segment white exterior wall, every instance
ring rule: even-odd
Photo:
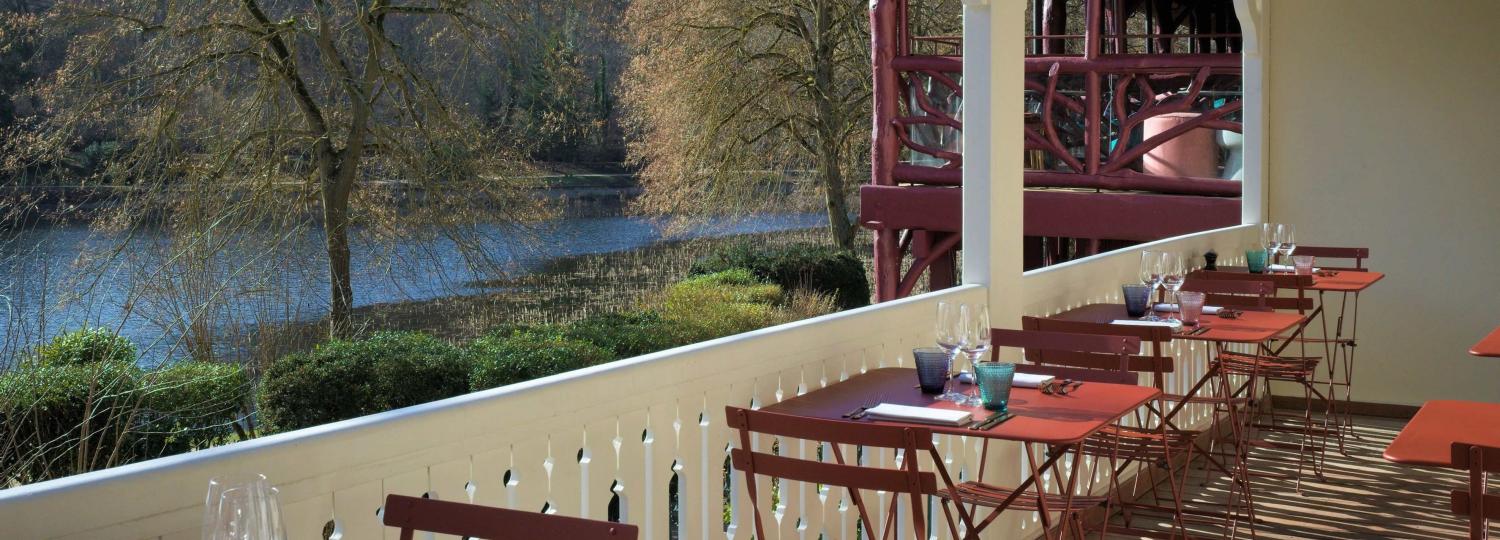
[[[1500,18],[1500,2],[1485,0],[1402,1],[1398,0],[1273,0],[1266,26],[1271,53],[1267,58],[1269,193],[1269,220],[1296,224],[1301,245],[1369,246],[1371,267],[1388,275],[1362,296],[1354,394],[1355,401],[1416,405],[1439,398],[1500,402],[1500,362],[1467,355],[1470,347],[1500,322],[1500,175],[1497,171],[1500,121],[1500,46],[1493,27]]]

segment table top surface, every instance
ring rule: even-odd
[[[1417,413],[1401,431],[1384,452],[1384,458],[1395,463],[1452,468],[1451,446],[1455,441],[1496,447],[1500,446],[1500,404],[1467,401],[1435,400],[1425,403]]]
[[[1007,410],[1016,417],[989,429],[976,431],[963,426],[945,426],[870,419],[844,421],[872,422],[884,425],[910,425],[930,429],[935,433],[1057,445],[1077,443],[1158,396],[1161,392],[1149,387],[1088,382],[1066,395],[1049,395],[1032,388],[1013,388]],[[842,421],[841,415],[874,402],[970,411],[976,421],[993,413],[981,407],[963,407],[950,402],[934,400],[935,396],[921,393],[917,386],[916,370],[911,368],[880,368],[764,408],[765,411]],[[977,389],[969,385],[960,385],[965,391]]]
[[[1236,343],[1260,343],[1294,328],[1303,321],[1304,315],[1294,313],[1244,311],[1237,319],[1227,319],[1212,315],[1200,316],[1200,326],[1208,328],[1205,332],[1194,335],[1174,334],[1173,339],[1178,339]],[[1128,319],[1124,304],[1089,304],[1049,317],[1055,319],[1089,322],[1108,323],[1114,320]]]
[[[1336,270],[1336,274],[1332,276],[1313,276],[1313,283],[1307,290],[1333,292],[1359,292],[1368,288],[1385,277],[1384,273],[1372,271]],[[1227,272],[1248,272],[1247,267],[1237,266],[1221,266],[1216,270]],[[1288,275],[1285,272],[1272,274]]]
[[[1495,329],[1477,343],[1470,349],[1470,354],[1483,357],[1495,357],[1500,358],[1500,326]]]

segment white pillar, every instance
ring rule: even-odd
[[[1023,209],[1023,172],[1024,4],[1021,0],[965,0],[963,21],[964,91],[963,235],[962,276],[964,283],[987,285],[993,326],[1017,329],[1021,312]]]
[[[1268,170],[1267,141],[1267,114],[1269,110],[1265,62],[1268,44],[1266,23],[1269,2],[1264,0],[1234,0],[1234,6],[1241,25],[1243,39],[1242,58],[1242,112],[1244,136],[1244,170],[1242,192],[1242,224],[1252,224],[1265,221],[1269,215],[1268,203],[1270,182],[1266,175]]]

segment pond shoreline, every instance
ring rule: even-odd
[[[503,324],[556,324],[569,322],[597,313],[637,308],[669,285],[686,277],[693,262],[717,248],[745,241],[770,246],[797,243],[826,243],[827,232],[821,227],[770,232],[662,241],[634,249],[567,256],[547,261],[540,268],[515,277],[491,280],[478,284],[491,292],[365,305],[354,308],[353,315],[356,336],[379,331],[422,331],[451,342],[470,341]],[[282,354],[310,349],[326,337],[327,323],[325,319],[289,325],[274,340],[286,340]],[[869,259],[869,249],[859,249],[861,259]]]

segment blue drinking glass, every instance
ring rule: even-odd
[[[951,355],[944,349],[937,347],[914,348],[913,353],[916,366],[919,385],[923,394],[939,394],[943,393],[948,378]]]
[[[1015,374],[1016,364],[1012,363],[992,362],[981,362],[974,365],[981,401],[984,408],[995,411],[1005,411],[1007,407]]]
[[[1126,306],[1127,316],[1134,318],[1143,317],[1148,311],[1150,295],[1153,288],[1147,285],[1129,284],[1122,287],[1124,301]]]
[[[1250,273],[1264,273],[1266,268],[1268,252],[1264,249],[1254,249],[1246,251],[1247,268]]]

